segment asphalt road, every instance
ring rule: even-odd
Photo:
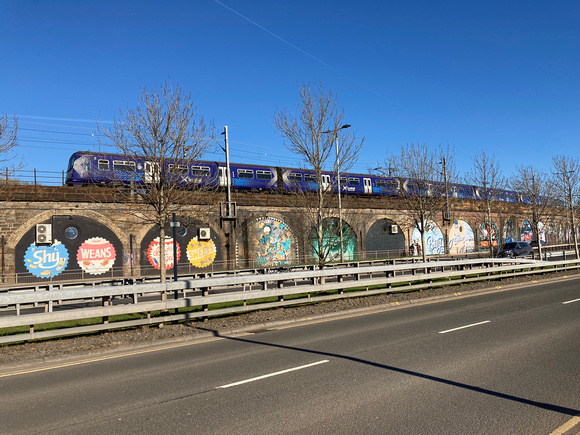
[[[212,337],[196,343],[175,343],[154,351],[141,349],[129,354],[104,354],[85,361],[70,360],[0,375],[0,434],[181,434],[185,433],[208,434],[524,434],[579,433],[580,425],[580,279],[569,279],[552,283],[398,307],[387,307],[382,311],[327,320],[317,320],[231,337]]]

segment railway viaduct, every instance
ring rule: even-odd
[[[0,192],[1,275],[4,284],[69,279],[97,279],[107,277],[157,274],[159,241],[157,229],[138,220],[131,212],[135,204],[114,202],[106,187],[87,187],[21,185]],[[178,249],[178,273],[194,273],[226,268],[273,267],[305,261],[309,254],[308,231],[300,231],[292,224],[300,211],[292,205],[288,195],[263,192],[234,192],[232,199],[236,203],[237,217],[235,222],[220,220],[220,200],[225,201],[225,193],[213,194],[224,198],[209,200],[207,204],[191,206],[177,221],[186,221],[189,214],[204,211],[206,217],[177,228],[176,238]],[[408,215],[397,198],[382,198],[362,196],[347,198],[343,202],[344,248],[346,260],[392,256],[409,255],[414,236],[412,227],[408,222]],[[459,253],[489,249],[489,238],[476,202],[469,200],[454,200],[449,220],[435,219],[427,239],[427,254]],[[493,217],[492,235],[495,243],[501,243],[506,239],[521,239],[526,233],[526,210],[519,204],[503,204],[502,212]],[[51,244],[40,244],[37,239],[37,224],[49,229]],[[172,238],[167,250],[169,266],[173,263]],[[168,228],[166,234],[171,235],[173,230]]]

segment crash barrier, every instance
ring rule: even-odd
[[[325,301],[336,299],[424,289],[484,280],[500,280],[510,277],[580,269],[580,260],[558,261],[542,261],[518,259],[489,259],[482,259],[336,268],[318,270],[276,271],[272,270],[258,274],[231,275],[161,283],[108,286],[41,291],[14,291],[0,294],[0,344],[80,334],[99,331],[220,316],[265,309]],[[70,326],[91,319],[90,325]]]

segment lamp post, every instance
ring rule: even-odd
[[[343,239],[342,224],[342,215],[341,196],[340,173],[340,158],[339,154],[338,131],[344,129],[351,127],[349,124],[345,124],[338,128],[322,132],[323,134],[334,133],[335,136],[336,152],[337,182],[338,197],[339,219],[340,250],[341,263],[345,262],[344,261]]]

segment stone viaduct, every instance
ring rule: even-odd
[[[133,204],[113,203],[107,187],[31,186],[16,186],[0,193],[1,274],[3,283],[69,279],[97,279],[107,277],[157,274],[159,255],[158,231],[152,226],[144,224],[131,213]],[[289,204],[287,194],[234,192],[232,199],[236,202],[237,216],[236,224],[221,221],[219,199],[208,205],[192,205],[185,215],[203,209],[208,212],[203,221],[198,219],[176,228],[178,273],[195,273],[226,268],[271,267],[306,261],[309,254],[308,231],[299,231],[291,225],[298,210]],[[345,260],[411,255],[410,247],[417,236],[397,198],[360,197],[345,198],[343,217],[345,229]],[[489,249],[489,237],[482,213],[478,211],[476,201],[453,199],[450,220],[442,220],[442,213],[432,223],[426,246],[427,254],[460,253]],[[528,211],[519,204],[506,203],[492,219],[492,244],[530,237],[526,224]],[[52,243],[42,244],[37,239],[38,224],[49,228]],[[167,263],[173,265],[173,238],[166,239]],[[187,216],[178,216],[177,221],[187,221]],[[557,230],[547,236],[557,238]],[[167,228],[166,234],[172,236],[172,228]]]

